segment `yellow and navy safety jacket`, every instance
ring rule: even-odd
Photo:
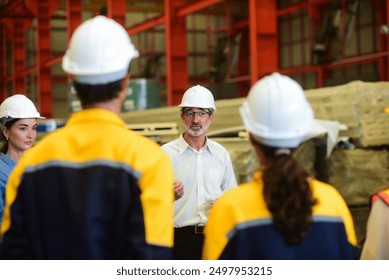
[[[171,250],[173,243],[173,212],[174,194],[172,190],[173,180],[173,172],[170,161],[156,143],[127,129],[125,123],[115,114],[109,111],[100,109],[88,109],[72,115],[66,126],[46,136],[34,147],[23,155],[10,177],[7,186],[5,212],[1,230],[3,235],[3,258],[14,259],[167,259],[171,257]]]
[[[211,209],[207,225],[205,229],[205,241],[203,252],[204,259],[289,259],[358,259],[358,254],[355,231],[352,218],[346,204],[338,192],[331,186],[313,179],[310,182],[313,194],[319,203],[313,207],[313,223],[304,241],[297,245],[289,245],[284,242],[283,235],[273,226],[271,214],[266,206],[263,196],[263,185],[260,172],[257,172],[251,182],[239,186],[225,193],[215,204]]]

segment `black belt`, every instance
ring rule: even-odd
[[[175,228],[175,230],[184,231],[185,231],[196,234],[203,234],[204,232],[204,230],[205,226],[203,225],[197,225],[195,226],[187,226],[183,227]]]

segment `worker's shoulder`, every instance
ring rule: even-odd
[[[207,144],[211,149],[215,149],[215,150],[227,153],[227,150],[223,145],[216,141],[208,138],[207,140]]]
[[[172,140],[168,142],[162,144],[161,147],[161,148],[174,147],[178,145],[179,143],[179,138]]]
[[[179,139],[175,139],[173,140],[163,144],[160,146],[161,150],[162,150],[168,154],[172,156],[178,154],[180,150],[180,143]]]
[[[254,198],[255,202],[258,197],[262,197],[262,192],[263,188],[262,184],[259,185],[258,183],[253,181],[249,181],[238,185],[239,186],[228,189],[224,194],[223,192],[223,197],[228,200],[234,201],[243,200],[247,202],[250,201],[249,204]]]
[[[333,186],[327,183],[314,179],[313,178],[310,182],[314,196],[320,200],[321,201],[331,201],[335,203],[337,201],[343,201],[343,198],[339,191]]]
[[[314,208],[314,214],[324,216],[340,216],[347,215],[348,210],[346,202],[343,197],[341,193],[333,186],[329,184],[313,179],[311,182],[311,184],[313,195],[317,202]]]
[[[146,158],[149,160],[155,159],[163,157],[167,157],[166,153],[161,149],[160,144],[153,140],[145,136],[133,131],[129,130],[124,132],[123,131],[116,134],[114,142],[109,145],[115,145],[115,150],[119,150],[125,153],[134,155],[138,155],[139,157]]]
[[[314,191],[318,191],[328,193],[337,193],[337,191],[335,187],[325,182],[317,180],[318,179],[310,178],[309,182],[312,187]]]
[[[127,129],[119,129],[120,133],[118,133],[118,137],[121,134],[124,138],[117,140],[122,140],[129,139],[135,143],[142,143],[148,145],[154,146],[159,148],[160,146],[157,142],[151,139],[146,136],[140,134],[134,131]]]

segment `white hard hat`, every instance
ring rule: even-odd
[[[89,84],[104,84],[124,78],[127,74],[129,65],[131,60],[139,56],[139,53],[133,45],[129,36],[125,29],[117,22],[104,16],[99,15],[82,23],[74,32],[70,41],[69,46],[63,58],[62,65],[65,72],[70,73],[77,82]]]
[[[191,87],[185,91],[180,105],[179,106],[180,108],[185,107],[207,108],[210,108],[216,111],[216,107],[214,103],[214,98],[211,92],[206,88],[202,86],[198,85]]]
[[[16,94],[7,98],[1,103],[0,108],[0,119],[4,125],[8,119],[18,119],[31,118],[44,119],[44,117],[41,117],[35,106],[31,100],[24,95],[20,94]]]
[[[304,140],[309,133],[314,121],[314,114],[310,105],[305,96],[303,89],[297,82],[290,78],[277,73],[274,73],[256,82],[251,88],[247,97],[240,109],[240,113],[244,124],[247,130],[261,143],[272,147],[282,147],[295,148]]]

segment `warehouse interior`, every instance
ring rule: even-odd
[[[80,22],[97,14],[106,14],[120,22],[125,27],[142,56],[133,64],[133,78],[144,78],[158,90],[158,95],[152,98],[149,107],[177,105],[186,88],[192,84],[200,83],[212,89],[217,99],[225,99],[245,96],[251,84],[259,78],[274,71],[289,75],[302,84],[305,89],[343,84],[356,79],[367,81],[388,81],[388,45],[387,26],[389,14],[386,0],[286,0],[282,1],[266,0],[211,0],[207,1],[163,0],[144,1],[124,0],[42,0],[1,0],[0,5],[0,55],[2,63],[0,69],[0,94],[3,100],[11,92],[27,92],[46,117],[60,118],[67,117],[69,110],[69,98],[70,88],[67,77],[61,68],[61,59],[66,49],[69,36]]]
[[[63,124],[71,113],[81,109],[68,78],[61,66],[61,61],[72,33],[82,21],[99,14],[114,18],[126,28],[141,56],[132,63],[132,79],[123,108],[122,116],[130,128],[138,131],[162,144],[178,136],[183,129],[177,107],[185,90],[192,85],[200,84],[210,89],[214,95],[218,109],[208,135],[225,146],[230,152],[239,182],[248,181],[258,164],[243,129],[238,110],[251,85],[261,77],[276,71],[290,76],[302,85],[315,112],[316,118],[338,121],[348,129],[340,131],[335,148],[330,155],[326,154],[324,137],[310,140],[303,144],[296,155],[316,177],[337,187],[345,199],[353,215],[358,239],[363,239],[369,207],[369,198],[373,193],[389,184],[389,118],[384,112],[384,108],[389,106],[389,4],[387,0],[155,0],[0,0],[0,100],[15,93],[23,93],[32,99],[53,129]]]

